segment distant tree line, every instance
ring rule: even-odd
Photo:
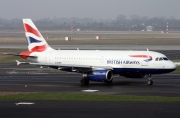
[[[168,21],[169,30],[180,30],[180,19],[170,18],[167,19],[163,17],[157,17],[151,18],[145,17],[141,17],[137,15],[132,15],[128,17],[124,15],[121,14],[116,17],[117,18],[111,19],[100,19],[96,20],[91,18],[79,18],[75,17],[71,18],[45,18],[37,20],[34,21],[38,28],[42,30],[71,30],[72,21],[74,20],[75,21],[74,25],[75,27],[75,31],[76,29],[85,30],[93,30],[97,31],[101,30],[106,31],[110,30],[115,31],[131,31],[133,30],[138,31],[145,30],[146,28],[146,26],[152,26],[156,29],[154,30],[162,31],[166,30],[166,26]],[[7,30],[12,29],[21,30],[23,29],[22,20],[20,19],[15,19],[9,20],[1,18],[0,19],[0,30]]]

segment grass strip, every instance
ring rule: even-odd
[[[138,96],[120,95],[104,95],[100,94],[76,93],[62,93],[55,92],[51,93],[24,93],[8,95],[4,95],[0,96],[0,100],[55,100],[72,101],[119,101],[136,102],[180,102],[180,97],[173,97],[155,96]]]

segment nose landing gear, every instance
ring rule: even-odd
[[[83,74],[83,77],[80,82],[82,86],[83,85],[88,85],[89,83],[89,79],[87,79],[87,74]]]
[[[153,81],[151,77],[151,74],[149,74],[148,76],[147,74],[148,81],[148,85],[153,85]]]

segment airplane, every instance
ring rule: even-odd
[[[103,82],[108,83],[112,83],[114,75],[118,75],[129,78],[142,78],[147,77],[148,80],[147,85],[153,85],[152,75],[156,74],[160,74],[169,73],[176,69],[176,64],[169,60],[165,55],[158,52],[152,51],[146,50],[148,51],[138,51],[116,50],[61,50],[57,50],[50,47],[37,28],[34,24],[31,19],[23,19],[23,23],[28,44],[28,51],[22,52],[16,56],[26,59],[30,62],[20,62],[16,60],[17,64],[18,65],[22,64],[26,64],[37,65],[41,67],[47,67],[64,71],[81,73],[83,75],[81,81],[80,80],[81,85],[88,85],[90,81]]]

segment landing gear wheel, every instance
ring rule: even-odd
[[[83,85],[88,85],[89,84],[89,80],[86,78],[82,78],[80,82],[82,86]]]
[[[148,85],[153,85],[153,81],[151,80],[149,80],[148,83]]]
[[[151,77],[151,74],[149,74],[148,76],[147,74],[148,81],[148,85],[153,85],[153,81]]]

